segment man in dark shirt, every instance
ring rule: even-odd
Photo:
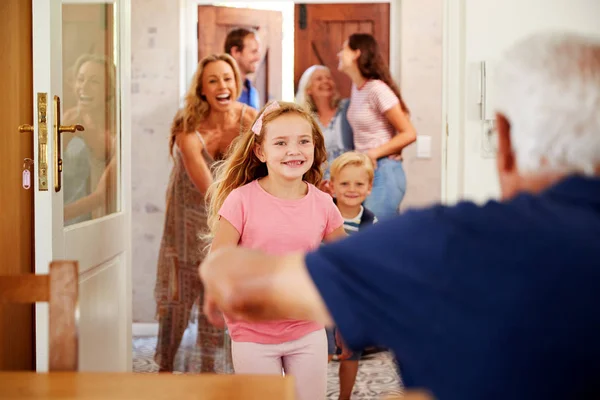
[[[265,319],[289,317],[316,320],[330,326],[334,320],[349,346],[356,349],[375,344],[392,348],[401,364],[402,378],[407,387],[425,387],[441,400],[501,399],[505,400],[600,399],[600,215],[600,41],[568,34],[537,34],[519,43],[506,53],[496,75],[498,152],[497,165],[503,199],[478,206],[469,202],[408,212],[341,241],[321,247],[310,253],[275,257],[239,248],[224,249],[210,255],[200,268],[206,289],[205,308],[214,322],[219,323],[217,308],[237,318]]]
[[[243,28],[238,28],[230,31],[226,38],[224,46],[224,51],[232,56],[236,61],[240,71],[242,82],[242,92],[238,100],[243,103],[256,109],[261,108],[258,91],[248,78],[248,74],[255,73],[260,61],[260,45],[256,31]]]

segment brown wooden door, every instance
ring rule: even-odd
[[[33,125],[33,104],[32,35],[32,1],[14,0],[1,0],[0,5],[0,50],[4,60],[0,65],[0,86],[3,90],[0,99],[0,275],[11,275],[30,273],[34,272],[33,241],[34,184],[33,177],[33,166],[30,167],[31,177],[31,188],[27,190],[22,187],[23,162],[25,158],[33,159],[33,133],[19,133],[18,126],[24,124]],[[33,305],[0,305],[0,370],[34,370],[34,342]]]
[[[255,75],[248,78],[256,85],[263,106],[268,99],[281,99],[282,63],[282,17],[280,12],[238,8],[207,6],[198,6],[198,61],[210,54],[224,52],[224,43],[228,32],[232,29],[238,27],[252,28],[258,31],[261,48],[261,61]]]
[[[385,60],[389,63],[389,3],[359,3],[355,4],[295,4],[295,49],[294,86],[297,91],[298,81],[305,70],[315,64],[325,65],[330,69],[339,91],[343,97],[350,97],[351,80],[344,74],[337,71],[338,60],[336,56],[343,44],[350,34],[359,32],[372,34],[378,42]]]

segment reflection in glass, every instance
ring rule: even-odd
[[[119,131],[116,72],[113,40],[116,35],[114,31],[113,5],[109,4],[64,4],[63,9],[63,112],[62,125],[80,124],[84,126],[84,131],[72,133],[63,133],[62,141],[63,173],[63,191],[65,226],[100,217],[119,211],[118,196],[118,163]]]

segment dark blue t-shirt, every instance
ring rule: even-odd
[[[343,336],[351,348],[381,345],[392,349],[398,358],[405,386],[428,388],[439,400],[532,400],[600,398],[600,179],[572,177],[538,195],[521,195],[508,202],[490,202],[482,207],[469,203],[409,212],[338,242],[320,248],[306,257],[308,270]]]

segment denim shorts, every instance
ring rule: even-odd
[[[386,157],[378,160],[375,172],[372,191],[370,196],[364,201],[364,206],[372,212],[380,221],[394,216],[399,213],[399,207],[406,191],[406,178],[401,161],[391,159]]]
[[[328,355],[340,355],[343,351],[337,347],[335,339],[335,333],[336,327],[332,328],[326,328],[326,332],[328,345]],[[352,355],[346,360],[358,361],[362,357],[363,351],[356,351],[352,350]]]

